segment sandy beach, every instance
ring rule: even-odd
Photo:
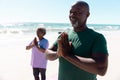
[[[25,46],[32,40],[34,36],[26,35],[23,34],[19,35],[2,35],[1,33],[0,38],[0,46],[1,44],[0,53],[0,80],[34,80],[32,73],[32,69],[30,65],[31,53],[30,49],[29,51],[27,51],[25,50]],[[120,52],[119,47],[120,49],[120,42],[119,44],[120,38],[119,36],[120,32],[120,31],[103,31],[102,33],[104,34],[107,40],[109,55],[109,63],[108,70],[105,76],[98,76],[98,80],[120,80],[120,69],[119,71],[120,66],[119,62]],[[48,61],[47,72],[47,80],[57,80],[58,70],[58,60],[54,60],[56,61]],[[57,36],[57,35],[53,33],[50,33],[46,35],[46,38],[48,38],[51,46],[53,43]]]

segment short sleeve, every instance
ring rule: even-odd
[[[92,53],[99,53],[108,54],[107,45],[107,43],[105,37],[101,34],[99,34],[96,38],[93,44],[92,51]]]
[[[49,43],[47,39],[43,39],[45,40],[42,40],[39,44],[40,47],[44,49],[47,49],[49,45]]]

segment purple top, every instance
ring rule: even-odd
[[[47,64],[46,54],[40,51],[36,48],[36,47],[35,45],[32,49],[31,62],[31,66],[34,68],[46,68]],[[49,45],[49,43],[47,39],[43,38],[42,40],[38,41],[38,45],[42,48],[47,49]],[[32,40],[31,44],[33,42]]]

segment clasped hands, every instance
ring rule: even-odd
[[[36,37],[35,36],[33,43],[34,41],[34,45],[37,46],[38,46],[38,42]]]
[[[38,42],[36,37],[35,37],[31,45],[34,46],[38,47],[36,46],[38,46]]]
[[[58,45],[57,54],[59,57],[63,57],[70,56],[72,52],[71,53],[72,44],[73,43],[69,42],[68,38],[68,34],[64,32],[62,34],[61,32],[60,38],[58,40]]]

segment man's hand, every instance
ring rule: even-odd
[[[71,54],[71,49],[72,45],[71,47],[71,42],[69,42],[68,38],[68,34],[64,32],[60,35],[60,39],[58,41],[58,51],[57,49],[58,56],[62,56],[63,57],[72,55]]]

